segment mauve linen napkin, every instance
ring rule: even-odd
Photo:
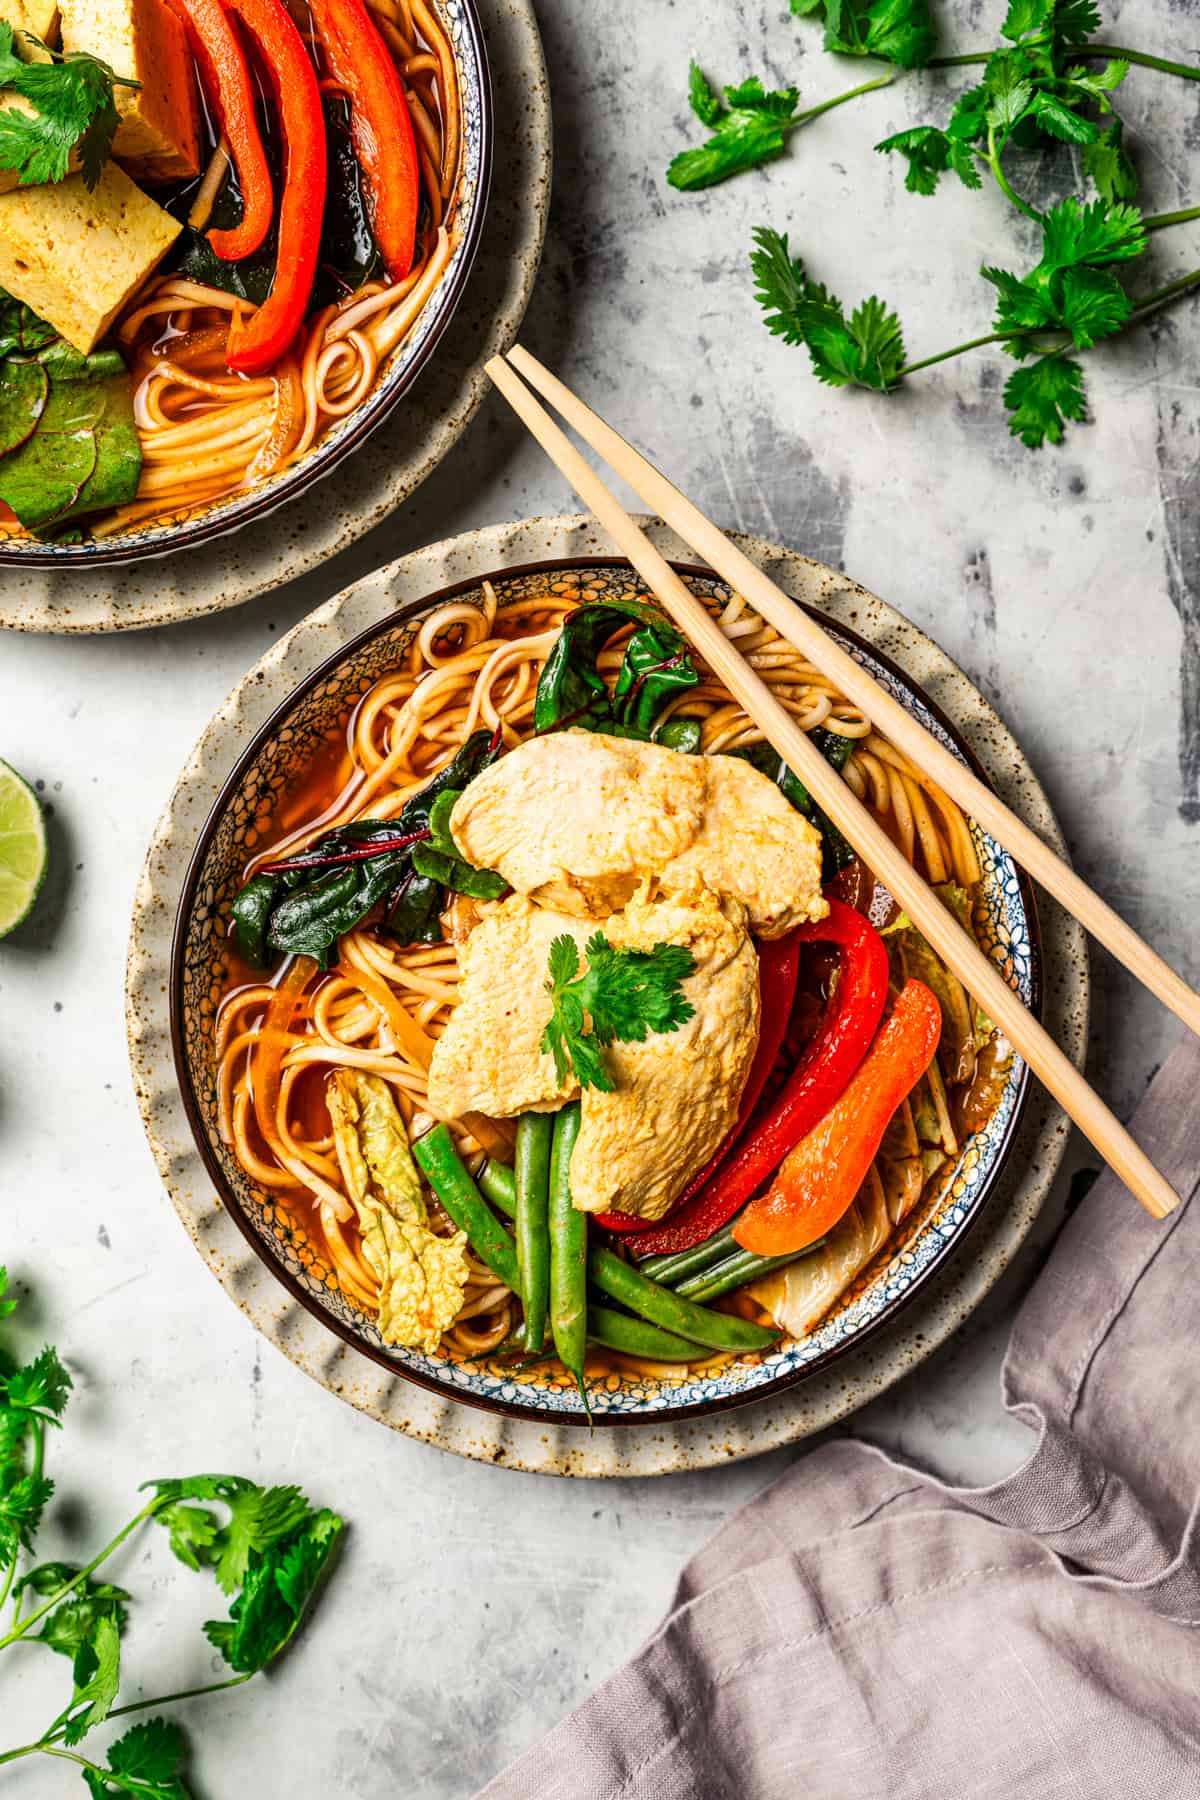
[[[1158,1225],[1105,1173],[1069,1222],[1016,1320],[1004,1370],[1005,1405],[1039,1432],[1037,1448],[1018,1473],[985,1490],[951,1489],[859,1442],[835,1441],[818,1448],[729,1520],[685,1567],[667,1619],[639,1654],[545,1740],[482,1791],[494,1800],[1036,1800],[1181,1800],[1200,1795],[1200,1562],[1200,1200],[1200,1044],[1190,1039],[1171,1054],[1136,1115],[1135,1133],[1186,1203]]]

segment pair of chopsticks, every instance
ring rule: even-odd
[[[491,379],[702,657],[943,959],[1124,1183],[1154,1218],[1164,1218],[1179,1202],[1174,1190],[879,824],[790,716],[533,394],[535,388],[634,491],[782,636],[841,690],[879,730],[947,793],[1191,1029],[1200,1033],[1200,997],[1029,828],[653,466],[530,354],[518,346],[486,365]]]

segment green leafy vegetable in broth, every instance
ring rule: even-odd
[[[447,831],[448,809],[442,805],[436,842],[431,818],[442,795],[457,795],[500,753],[497,739],[485,729],[472,735],[446,767],[391,820],[360,820],[325,833],[297,855],[268,865],[241,889],[232,906],[239,949],[250,963],[266,967],[273,952],[311,955],[322,968],[328,967],[339,938],[359,923],[378,903],[385,902],[383,927],[401,943],[437,941],[448,888],[493,898],[505,886],[492,872],[475,870],[457,855]]]
[[[113,87],[140,88],[139,82],[116,74],[107,64],[84,52],[57,53],[27,32],[21,35],[40,52],[40,60],[25,60],[19,55],[12,25],[0,20],[0,92],[18,96],[25,104],[8,104],[0,108],[0,168],[16,171],[20,185],[59,182],[67,175],[74,153],[87,188],[95,188],[109,155],[119,119]]]
[[[568,615],[539,678],[534,714],[535,730],[540,733],[569,726],[647,740],[666,705],[677,695],[696,685],[698,678],[683,638],[656,607],[633,600],[582,606]],[[611,696],[597,661],[607,642],[631,620],[635,625]]]
[[[142,455],[133,416],[132,383],[118,351],[101,349],[84,356],[16,299],[0,292],[0,497],[26,529],[47,536],[70,520],[132,500],[140,478]]]
[[[43,1753],[77,1763],[92,1796],[140,1796],[142,1800],[192,1800],[185,1772],[186,1742],[180,1729],[159,1715],[137,1724],[108,1745],[104,1763],[77,1751],[95,1727],[120,1713],[168,1705],[181,1695],[133,1699],[120,1707],[123,1639],[130,1623],[131,1593],[97,1574],[99,1566],[154,1520],[164,1528],[172,1553],[191,1570],[209,1570],[230,1602],[228,1616],[203,1625],[204,1634],[235,1674],[191,1691],[212,1693],[246,1680],[275,1661],[300,1628],[344,1526],[337,1514],[314,1507],[296,1486],[265,1487],[237,1475],[204,1475],[146,1482],[150,1498],[83,1567],[60,1560],[36,1562],[18,1574],[21,1562],[36,1555],[36,1538],[55,1483],[43,1473],[49,1432],[61,1425],[72,1387],[71,1376],[52,1346],[21,1366],[0,1346],[0,1605],[11,1593],[16,1602],[11,1619],[0,1626],[0,1649],[38,1644],[70,1661],[72,1682],[66,1704],[33,1742],[0,1749],[0,1763]],[[18,1302],[6,1296],[7,1272],[0,1266],[0,1320],[9,1316]]]
[[[461,856],[450,832],[450,816],[461,795],[461,790],[445,789],[438,796],[430,810],[428,841],[414,845],[412,852],[412,865],[419,875],[439,883],[452,890],[474,898],[495,899],[507,891],[507,885],[503,878],[491,870],[476,868]]]

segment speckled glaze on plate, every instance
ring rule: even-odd
[[[241,603],[317,566],[376,524],[412,494],[456,442],[487,392],[484,362],[515,339],[536,275],[546,223],[551,161],[549,94],[532,0],[443,0],[443,16],[456,50],[463,85],[467,159],[464,237],[449,270],[378,391],[293,470],[241,500],[225,502],[188,527],[157,529],[62,551],[0,545],[0,625],[31,631],[92,632],[157,626]],[[488,110],[487,69],[490,62],[494,132]],[[486,221],[489,152],[494,166]]]
[[[710,1395],[695,1395],[704,1417],[666,1400],[635,1427],[614,1420],[608,1430],[587,1435],[555,1421],[467,1411],[449,1392],[422,1392],[383,1359],[379,1367],[336,1339],[267,1272],[212,1195],[211,1182],[193,1143],[172,1069],[166,1001],[170,930],[182,889],[183,865],[229,770],[282,699],[335,651],[395,609],[451,583],[556,554],[580,559],[607,549],[586,521],[566,520],[496,528],[420,552],[359,584],[296,627],[245,680],[201,740],[161,823],[139,890],[129,971],[130,1047],[147,1128],[173,1199],[206,1259],[257,1325],[314,1377],[396,1428],[464,1453],[533,1469],[589,1475],[661,1472],[753,1453],[822,1427],[880,1391],[947,1335],[998,1276],[1036,1215],[1065,1140],[1061,1120],[1038,1095],[1031,1096],[1010,1160],[963,1254],[953,1252],[899,1317],[876,1325],[865,1341],[844,1344],[835,1364],[815,1368],[791,1391],[726,1412],[713,1412]],[[1014,744],[965,679],[934,646],[888,608],[832,571],[750,539],[746,546],[791,593],[821,608],[905,668],[963,733],[1006,799],[1053,837],[1053,821]],[[1086,984],[1079,932],[1050,911],[1043,925],[1048,970],[1047,1021],[1072,1054],[1082,1053]],[[888,1296],[895,1259],[843,1314],[863,1324]],[[670,554],[681,555],[681,547],[661,528],[654,533]]]

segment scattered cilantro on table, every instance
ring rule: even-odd
[[[1200,217],[1200,207],[1145,218],[1133,204],[1139,182],[1112,97],[1134,63],[1174,77],[1200,81],[1200,70],[1132,49],[1095,42],[1102,21],[1094,0],[1010,0],[995,49],[938,58],[925,0],[792,0],[792,13],[822,17],[827,49],[841,55],[875,56],[895,65],[888,74],[804,109],[793,86],[768,93],[756,78],[718,93],[694,61],[689,72],[689,104],[711,133],[706,142],[674,157],[667,180],[680,189],[704,188],[780,156],[792,129],[892,81],[901,69],[980,67],[980,79],[957,98],[944,124],[915,125],[881,140],[875,149],[904,160],[906,189],[932,197],[947,173],[977,191],[990,176],[1008,201],[1042,230],[1042,258],[1026,275],[988,263],[980,272],[998,291],[992,332],[908,362],[900,319],[888,302],[873,295],[852,311],[809,274],[784,233],[759,227],[750,260],[755,296],[770,332],[807,350],[814,374],[824,383],[889,393],[916,372],[993,343],[1023,364],[1003,387],[1011,431],[1031,448],[1061,441],[1066,424],[1088,416],[1083,370],[1075,354],[1138,323],[1160,306],[1200,285],[1198,268],[1150,292],[1131,291],[1113,267],[1142,257],[1152,233]],[[1015,189],[1004,160],[1011,148],[1031,149],[1054,141],[1074,146],[1096,197],[1069,196],[1042,212]]]
[[[0,1618],[0,1650],[38,1643],[71,1661],[72,1689],[67,1703],[36,1740],[0,1753],[0,1765],[40,1753],[76,1764],[94,1800],[125,1794],[147,1800],[190,1800],[185,1740],[179,1727],[159,1716],[134,1725],[108,1746],[104,1764],[78,1753],[79,1743],[106,1721],[244,1683],[280,1656],[304,1620],[344,1526],[337,1514],[313,1507],[295,1486],[264,1488],[239,1475],[206,1475],[146,1482],[151,1498],[84,1566],[55,1561],[36,1563],[18,1576],[19,1563],[35,1554],[35,1539],[55,1483],[43,1474],[48,1430],[59,1427],[72,1388],[71,1376],[55,1349],[48,1347],[27,1364],[19,1365],[0,1346],[0,1612],[12,1598],[11,1619]],[[131,1596],[123,1587],[94,1577],[101,1564],[152,1520],[165,1528],[172,1553],[190,1569],[210,1571],[229,1600],[228,1617],[205,1623],[204,1633],[234,1673],[189,1691],[119,1704],[122,1644]],[[0,1267],[0,1320],[16,1307]]]

